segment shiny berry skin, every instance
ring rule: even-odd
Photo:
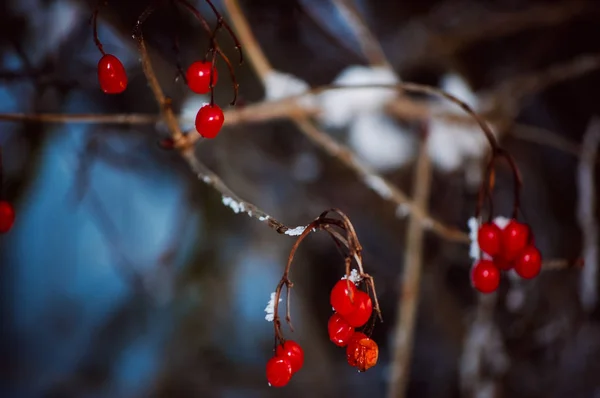
[[[128,82],[127,74],[123,65],[118,58],[110,54],[104,54],[98,63],[98,78],[99,84],[103,92],[107,94],[117,94],[121,93],[126,89]]]
[[[535,277],[540,273],[542,264],[542,260],[541,255],[538,249],[535,246],[531,245],[524,249],[515,261],[514,269],[519,276],[525,279],[531,279]]]
[[[192,91],[198,94],[207,94],[210,90],[210,71],[212,66],[211,62],[198,61],[191,64],[186,71],[186,78],[189,86]],[[213,67],[213,88],[216,84],[218,79],[218,74],[216,68]]]
[[[483,223],[478,232],[478,242],[479,246],[483,252],[493,257],[499,254],[501,250],[501,240],[502,230],[494,223]]]
[[[511,261],[516,259],[519,254],[526,248],[529,243],[530,237],[530,230],[528,225],[519,222],[515,220],[511,220],[502,231],[501,256],[507,260]]]
[[[343,317],[352,313],[355,308],[355,300],[358,290],[354,284],[346,279],[342,279],[336,283],[331,291],[330,298],[330,303],[334,310]]]
[[[361,373],[376,365],[378,358],[378,354],[379,352],[377,343],[365,335],[364,333],[356,332],[348,345],[346,350],[347,360],[350,365],[357,368]]]
[[[353,312],[343,317],[351,327],[360,327],[364,325],[370,319],[373,310],[372,301],[369,295],[361,290],[357,290],[355,297],[354,308]]]
[[[474,288],[483,293],[489,293],[494,292],[498,288],[500,281],[500,272],[493,262],[488,260],[480,260],[473,268],[471,272],[471,280]]]
[[[300,370],[303,365],[304,361],[304,354],[303,350],[299,344],[292,340],[288,340],[282,345],[278,345],[276,349],[276,356],[279,357],[288,359],[292,367],[292,373],[295,373]]]
[[[5,201],[0,201],[0,234],[7,233],[12,227],[14,223],[15,219],[15,212],[13,206],[9,202]]]
[[[268,361],[266,365],[266,374],[267,380],[270,385],[274,387],[282,387],[288,384],[291,379],[292,375],[292,366],[289,359],[275,356]]]
[[[338,346],[343,347],[347,345],[350,341],[354,333],[354,328],[341,316],[337,313],[334,313],[330,318],[328,322],[328,333],[331,341]]]
[[[224,114],[219,106],[208,104],[202,107],[201,107],[196,116],[195,123],[196,130],[202,137],[211,139],[216,137],[221,129],[224,122]]]

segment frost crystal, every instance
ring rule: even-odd
[[[374,175],[367,175],[364,179],[364,183],[377,193],[384,199],[392,199],[392,191],[386,183],[381,177]]]
[[[350,275],[348,279],[355,284],[358,284],[362,279],[362,278],[356,269],[352,269]],[[345,275],[340,279],[343,280],[347,279],[347,276]]]
[[[274,292],[270,294],[270,299],[267,305],[264,310],[266,314],[264,319],[270,322],[273,322],[274,318],[275,300],[276,293]],[[283,301],[280,297],[279,302]]]
[[[306,227],[307,226],[298,226],[298,227],[291,229],[287,229],[289,230],[285,231],[285,234],[289,236],[298,236],[302,234],[305,231]]]
[[[222,203],[226,206],[230,207],[236,214],[245,211],[243,204],[236,201],[229,197],[224,196],[222,199]]]

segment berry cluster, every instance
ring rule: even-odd
[[[189,88],[195,93],[200,94],[207,94],[212,90],[218,79],[218,75],[217,70],[211,62],[205,61],[196,61],[189,66],[186,73],[186,77]],[[195,128],[202,137],[207,138],[215,138],[221,129],[224,122],[224,115],[222,109],[217,105],[212,102],[201,107],[198,112],[195,119]]]
[[[498,221],[485,223],[480,226],[477,233],[477,243],[484,255],[474,266],[471,272],[471,278],[473,286],[482,293],[492,293],[498,288],[500,281],[500,272],[514,269],[519,276],[525,279],[532,279],[540,273],[542,264],[541,255],[534,243],[533,235],[528,225],[513,219],[503,226]]]
[[[288,340],[276,347],[275,354],[266,364],[266,374],[269,385],[275,387],[282,387],[288,384],[294,374],[302,368],[304,361],[304,354],[303,350],[299,344],[292,340]]]
[[[378,359],[378,345],[365,334],[354,329],[365,326],[371,317],[373,310],[372,300],[366,292],[358,289],[352,280],[342,279],[335,284],[330,295],[330,302],[334,311],[328,322],[328,333],[331,341],[339,347],[346,347],[347,360],[350,365],[363,372],[374,366]]]

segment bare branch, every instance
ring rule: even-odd
[[[401,398],[405,396],[410,374],[410,366],[419,299],[421,278],[423,262],[424,230],[422,224],[413,211],[410,217],[406,237],[404,263],[404,268],[402,274],[401,291],[399,299],[396,320],[397,324],[394,333],[394,341],[391,371],[391,379],[387,394],[388,398]],[[431,187],[432,167],[427,151],[426,138],[421,141],[413,182],[415,206],[423,212],[427,211]]]

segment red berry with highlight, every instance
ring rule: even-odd
[[[278,345],[276,349],[276,356],[279,357],[288,359],[292,367],[292,373],[295,373],[301,369],[303,365],[304,361],[304,354],[303,350],[299,344],[292,340],[288,340],[282,345]]]
[[[266,374],[267,380],[270,385],[274,387],[282,387],[288,384],[291,379],[292,375],[292,366],[289,359],[277,356],[272,358],[267,362],[266,367]]]
[[[542,264],[542,260],[541,255],[538,249],[535,246],[531,245],[524,249],[516,260],[514,268],[517,274],[521,277],[525,279],[531,279],[535,277],[540,273]]]
[[[338,346],[343,347],[347,345],[350,341],[354,333],[354,328],[341,316],[337,313],[334,313],[330,318],[328,322],[328,333],[331,341]]]
[[[15,212],[13,206],[9,202],[5,201],[0,201],[0,233],[3,234],[8,232],[12,227],[14,223],[15,219]]]
[[[330,296],[330,304],[336,312],[342,316],[345,316],[351,314],[355,308],[357,289],[353,282],[344,279],[337,282],[332,289]]]
[[[372,301],[369,295],[361,290],[357,290],[355,297],[354,308],[353,312],[343,317],[351,327],[360,327],[367,323],[371,316],[373,310]]]
[[[473,268],[471,272],[471,277],[472,283],[475,289],[482,293],[490,293],[496,291],[500,282],[500,272],[493,262],[488,260],[480,260]]]
[[[519,222],[515,220],[511,220],[502,231],[502,239],[501,256],[507,260],[511,261],[516,259],[519,254],[528,246],[530,239],[530,230],[528,225]]]
[[[499,254],[501,250],[501,240],[502,230],[494,223],[489,222],[482,224],[478,232],[478,242],[479,246],[483,252],[493,257]]]
[[[98,63],[98,78],[99,84],[103,92],[107,94],[117,94],[121,93],[126,89],[128,82],[127,74],[123,65],[119,59],[113,55],[109,54],[104,54]]]
[[[224,116],[223,112],[219,106],[208,104],[202,107],[201,107],[196,116],[195,123],[195,128],[202,137],[211,139],[216,137],[222,128],[224,121]]]
[[[211,62],[198,61],[191,64],[186,71],[186,78],[189,86],[192,91],[198,94],[205,94],[210,91],[211,67],[213,72],[213,87],[216,85],[218,78],[217,68],[213,67]]]

